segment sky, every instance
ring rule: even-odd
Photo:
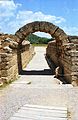
[[[69,35],[78,35],[78,0],[0,0],[0,32],[12,34],[15,34],[16,31],[24,25],[31,22],[36,21],[47,21],[54,24],[58,26],[62,29]],[[37,33],[38,35],[43,36],[50,37],[50,36],[46,34],[39,32],[41,33]]]

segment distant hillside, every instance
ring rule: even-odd
[[[40,37],[36,35],[32,34],[30,34],[25,38],[29,41],[30,41],[31,44],[47,44],[48,42],[54,40],[52,38],[50,39],[44,37]]]

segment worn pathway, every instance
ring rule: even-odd
[[[36,47],[35,49],[36,53],[32,60],[30,62],[24,70],[22,74],[19,79],[8,86],[7,87],[0,90],[0,120],[7,120],[16,112],[23,106],[27,104],[30,105],[46,106],[55,107],[63,107],[68,108],[69,111],[72,111],[72,120],[78,120],[77,118],[78,102],[78,88],[73,88],[72,85],[62,84],[58,84],[60,83],[58,79],[54,78],[54,75],[51,75],[54,73],[51,73],[50,69],[45,59],[45,47]],[[31,72],[28,72],[29,71]]]

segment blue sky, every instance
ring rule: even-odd
[[[74,35],[78,35],[78,4],[78,0],[0,0],[0,32],[8,33],[12,33],[14,34],[19,28],[28,23],[34,21],[47,21],[52,23],[58,26],[64,30],[67,34]],[[43,33],[39,33],[37,34],[43,35]]]

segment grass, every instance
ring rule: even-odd
[[[4,83],[1,87],[0,85],[0,90],[8,86],[10,83]]]
[[[6,82],[2,84],[4,85],[0,86],[0,90],[6,87],[12,83],[20,78],[20,75],[18,75],[18,77],[14,80],[9,80],[9,82]]]

